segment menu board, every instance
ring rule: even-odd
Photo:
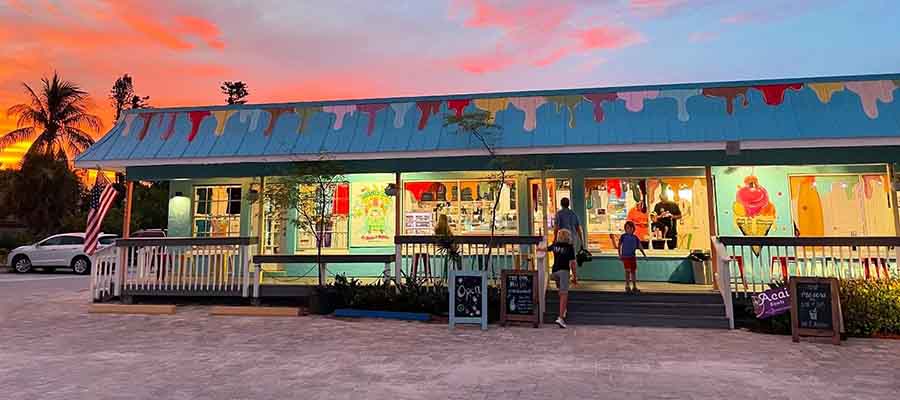
[[[537,271],[521,270],[503,270],[501,273],[501,296],[503,303],[501,310],[501,325],[511,321],[528,322],[533,323],[536,328],[539,323],[538,284],[539,280],[537,275]]]
[[[432,213],[428,212],[429,213],[405,213],[405,226],[407,234],[421,234],[425,235],[433,233],[433,220]]]
[[[458,323],[467,323],[480,324],[483,330],[487,328],[487,276],[485,271],[459,271],[451,270],[449,282],[450,300],[449,320],[451,329]]]
[[[797,288],[798,300],[798,322],[800,328],[809,329],[831,330],[833,327],[831,303],[831,288],[829,284],[813,283],[798,283]]]
[[[790,279],[790,287],[792,330],[793,341],[798,342],[800,336],[830,336],[834,344],[840,344],[840,334],[841,322],[838,280],[833,278],[811,278],[798,277]]]

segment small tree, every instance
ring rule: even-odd
[[[312,234],[316,243],[316,264],[319,269],[319,285],[324,285],[323,274],[324,266],[321,259],[326,227],[332,216],[331,212],[337,187],[346,181],[340,165],[322,156],[319,161],[298,165],[291,173],[272,184],[266,186],[263,197],[273,205],[272,217],[280,218],[279,210],[296,210],[296,217],[289,221],[302,230]]]
[[[226,100],[228,105],[237,104],[242,104],[247,103],[245,99],[249,94],[247,84],[241,81],[224,81],[220,87],[221,92],[227,96]]]
[[[116,80],[110,92],[109,97],[111,104],[115,110],[115,119],[118,120],[122,112],[128,109],[132,109],[145,108],[149,106],[149,96],[140,96],[135,94],[133,82],[133,78],[127,74],[125,74]]]
[[[461,133],[469,134],[478,141],[487,153],[489,160],[489,165],[496,171],[490,176],[491,182],[491,188],[494,193],[490,221],[490,240],[487,257],[486,268],[491,269],[491,256],[495,241],[497,214],[503,189],[505,188],[511,165],[509,160],[499,157],[496,150],[496,142],[501,132],[502,127],[494,123],[489,113],[485,111],[479,110],[474,112],[464,114],[460,116],[452,115],[447,115],[444,122],[444,126],[456,125]]]

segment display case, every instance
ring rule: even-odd
[[[495,196],[500,196],[496,217],[495,234],[505,234],[512,235],[518,233],[518,220],[515,197],[515,181],[508,181],[498,193],[496,182],[488,180],[442,180],[440,181],[426,181],[404,182],[403,198],[404,234],[413,235],[429,235],[434,233],[434,226],[442,215],[447,215],[450,231],[455,235],[478,234],[491,234],[491,219]]]

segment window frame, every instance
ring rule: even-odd
[[[490,235],[490,231],[480,232],[476,230],[464,232],[457,227],[462,223],[462,216],[460,203],[473,203],[481,201],[487,201],[493,203],[494,199],[486,200],[462,200],[463,182],[475,182],[476,186],[481,183],[494,183],[496,179],[482,178],[437,178],[433,179],[425,179],[403,180],[398,190],[401,209],[400,226],[395,227],[395,231],[403,235],[427,236],[434,234],[434,226],[438,221],[432,217],[432,227],[428,228],[426,233],[418,233],[426,228],[408,230],[406,223],[406,217],[409,210],[406,204],[407,196],[406,183],[428,183],[455,184],[455,201],[452,194],[454,190],[447,189],[447,201],[432,200],[431,202],[438,202],[457,203],[449,208],[456,213],[447,213],[453,235],[466,236]],[[512,194],[514,187],[516,196],[511,199],[511,205],[515,206],[514,214],[516,218],[513,230],[506,230],[496,229],[495,236],[515,236],[520,234],[519,225],[520,220],[518,200],[519,187],[516,175],[509,175],[503,188]]]
[[[243,187],[239,184],[217,184],[215,185],[194,185],[192,189],[193,201],[191,216],[191,231],[192,237],[239,237],[241,234],[241,219],[243,211]],[[218,231],[216,236],[213,236],[213,224],[219,221],[225,221],[228,227],[227,231],[222,236]],[[201,220],[207,221],[209,225],[209,231],[202,235],[199,234],[197,222]],[[214,199],[217,187],[223,189],[225,194],[225,199]],[[223,207],[224,213],[220,214],[215,213],[217,203]],[[237,189],[239,195],[237,199],[232,198],[233,189]],[[201,200],[200,192],[205,190],[208,194],[206,198]],[[236,202],[238,212],[236,214],[230,212]],[[237,220],[237,231],[232,231],[231,226]],[[199,213],[202,206],[207,213]]]

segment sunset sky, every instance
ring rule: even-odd
[[[124,72],[133,76],[138,94],[151,96],[152,106],[219,104],[225,100],[217,89],[223,80],[243,80],[249,84],[251,102],[266,102],[622,85],[900,72],[900,8],[894,0],[760,0],[756,1],[700,0],[381,0],[274,1],[202,0],[184,1],[0,0],[0,110],[25,100],[21,82],[37,85],[41,76],[57,72],[90,92],[107,129],[112,125],[112,113],[107,96],[114,80]],[[0,153],[0,163],[10,165],[26,147],[20,146]],[[0,112],[0,135],[14,128],[14,122]]]

